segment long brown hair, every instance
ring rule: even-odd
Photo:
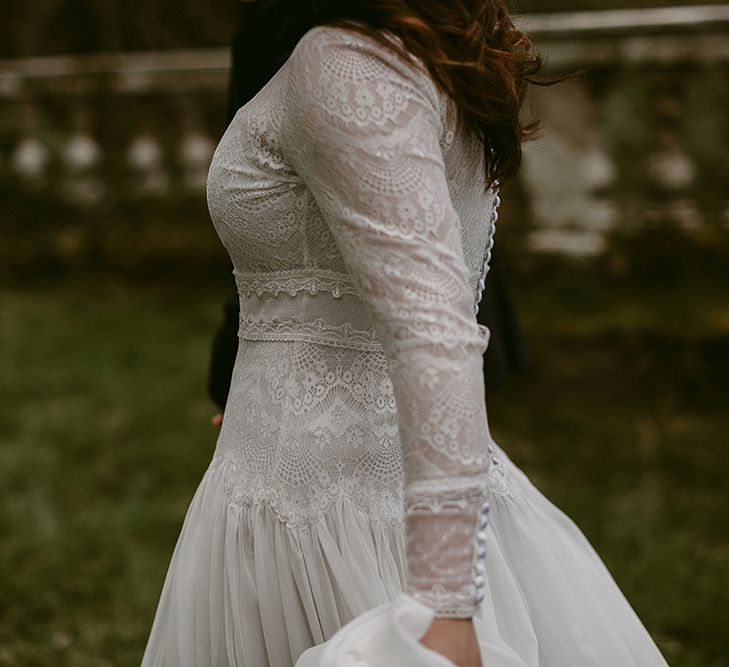
[[[485,143],[485,187],[505,183],[513,177],[521,162],[523,141],[536,135],[537,123],[522,124],[520,111],[528,83],[540,83],[533,78],[542,69],[542,59],[526,34],[516,28],[503,0],[257,0],[244,8],[270,20],[272,13],[278,15],[277,34],[279,49],[276,65],[286,58],[300,36],[315,25],[330,25],[348,28],[370,36],[406,60],[409,52],[421,60],[440,89],[455,102],[461,124]],[[389,38],[387,33],[400,37],[404,48]],[[253,27],[254,21],[248,21],[248,27]],[[240,24],[245,26],[245,16]]]

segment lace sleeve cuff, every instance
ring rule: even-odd
[[[465,479],[432,480],[407,487],[405,497],[405,514],[408,561],[408,578],[407,592],[420,602],[434,610],[436,617],[467,618],[475,615],[484,595],[485,575],[486,533],[490,508],[486,498],[486,476]]]

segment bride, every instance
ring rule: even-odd
[[[212,158],[207,191],[211,220],[233,263],[240,302],[239,348],[215,454],[192,500],[170,563],[142,663],[143,667],[437,666],[482,667],[650,667],[667,664],[594,550],[572,521],[540,494],[491,437],[484,402],[483,358],[490,332],[475,319],[488,268],[499,202],[498,187],[513,176],[520,162],[520,143],[534,132],[518,120],[524,89],[541,64],[527,37],[515,28],[501,0],[261,0],[272,10],[303,25],[279,69],[235,115]]]

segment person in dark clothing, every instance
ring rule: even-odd
[[[312,26],[292,9],[282,22],[280,11],[269,11],[277,0],[260,0],[240,6],[237,30],[232,41],[232,66],[230,72],[227,117],[228,124],[239,108],[248,102],[268,81],[288,57],[291,46]],[[491,333],[489,345],[484,356],[484,375],[487,392],[493,392],[502,387],[512,373],[526,369],[529,362],[515,310],[508,291],[498,252],[494,248],[492,252],[488,277],[477,317],[478,322],[487,326]],[[238,344],[239,302],[233,279],[232,292],[224,302],[222,322],[213,340],[208,378],[208,393],[213,402],[223,411],[227,400]],[[213,421],[219,425],[219,417]]]

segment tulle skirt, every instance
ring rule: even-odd
[[[404,593],[405,547],[402,526],[373,521],[345,496],[312,527],[291,529],[266,505],[248,509],[232,506],[224,495],[223,469],[212,465],[198,486],[172,557],[141,667],[385,667],[452,667],[452,663],[417,643],[432,620],[431,611]],[[490,528],[487,544],[485,598],[475,624],[484,667],[665,667],[665,660],[591,545],[572,521],[541,494],[497,446],[497,453],[509,478],[508,492],[491,494]]]

